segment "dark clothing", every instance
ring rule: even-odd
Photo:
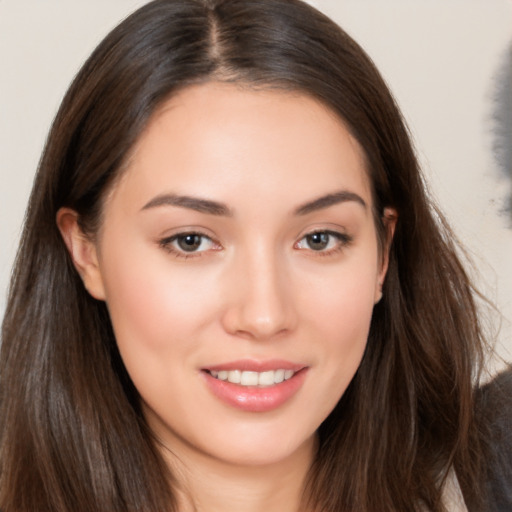
[[[484,421],[487,425],[489,438],[488,457],[486,466],[487,474],[485,485],[487,493],[485,512],[512,512],[512,366],[481,388],[478,397],[478,408],[483,415]],[[468,507],[469,512],[477,512],[473,508]]]

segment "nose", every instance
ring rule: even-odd
[[[229,282],[228,301],[225,308],[222,320],[224,329],[231,334],[248,339],[259,340],[268,340],[292,331],[296,326],[298,316],[293,295],[293,288],[286,263],[278,258],[272,251],[261,248],[249,255],[241,256],[239,260],[231,269],[230,274],[227,278]]]

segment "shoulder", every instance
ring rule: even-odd
[[[484,423],[484,432],[487,438],[486,442],[488,446],[488,455],[486,463],[486,485],[488,496],[488,512],[503,512],[512,510],[512,365],[509,368],[479,390],[477,406]]]

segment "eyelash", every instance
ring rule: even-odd
[[[294,248],[301,250],[306,249],[316,256],[326,257],[337,254],[350,245],[353,241],[353,237],[347,234],[329,230],[315,230],[303,236],[299,241],[294,244]],[[167,237],[159,241],[159,246],[175,256],[177,258],[188,259],[194,257],[200,257],[202,253],[207,251],[208,249],[200,251],[187,251],[174,247],[173,244],[181,239],[189,237],[199,237],[201,240],[199,248],[205,240],[209,241],[212,245],[216,246],[213,250],[217,251],[221,249],[220,244],[204,233],[194,231],[181,233]],[[330,238],[335,238],[337,242],[335,247],[325,250],[317,250],[310,248],[299,247],[299,244],[316,235],[326,235]]]
[[[159,246],[175,256],[177,258],[188,259],[194,257],[199,257],[204,251],[189,251],[181,250],[173,246],[173,243],[188,237],[201,237],[201,245],[206,240],[210,241],[214,246],[218,247],[212,250],[220,250],[220,245],[207,235],[203,233],[193,231],[195,232],[189,232],[179,233],[170,237],[165,238],[159,241]]]
[[[310,247],[306,249],[312,252],[315,256],[326,257],[331,256],[337,254],[349,246],[353,241],[353,237],[345,233],[342,233],[330,230],[315,230],[305,235],[293,246],[301,250],[303,248],[299,247],[300,242],[306,241],[308,237],[312,237],[316,235],[327,235],[328,237],[336,239],[337,242],[335,247],[325,250],[315,250]]]

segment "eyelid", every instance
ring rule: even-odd
[[[222,245],[210,234],[199,228],[180,228],[180,230],[167,236],[162,237],[157,240],[159,246],[176,257],[186,259],[203,256],[207,253],[213,251],[219,251],[223,249]],[[306,251],[315,256],[328,256],[336,254],[342,251],[352,243],[354,238],[343,229],[324,228],[318,227],[303,233],[293,246],[297,250]],[[179,249],[173,245],[176,240],[191,235],[195,235],[207,240],[211,243],[212,247],[201,250],[188,251]],[[299,246],[306,238],[316,234],[326,234],[334,238],[337,242],[335,247],[317,250],[311,248]]]
[[[188,259],[192,257],[200,257],[210,251],[218,251],[222,249],[220,243],[211,236],[200,229],[190,228],[192,229],[182,229],[179,231],[170,235],[158,239],[158,245],[165,250],[178,258]],[[186,236],[197,236],[209,240],[214,247],[198,251],[190,251],[181,250],[173,245],[174,242],[180,238],[188,237]]]
[[[300,250],[304,250],[316,256],[328,256],[336,254],[348,247],[354,240],[353,236],[343,231],[333,230],[335,229],[316,228],[304,233],[294,245],[294,248]],[[335,238],[338,242],[335,247],[323,250],[315,250],[311,248],[299,247],[299,244],[308,237],[316,234],[326,234]]]

